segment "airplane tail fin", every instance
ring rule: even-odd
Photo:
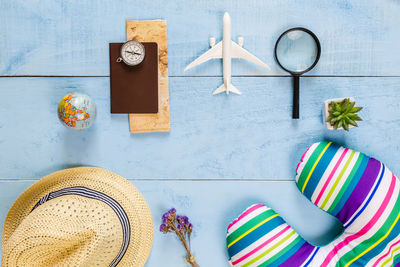
[[[241,92],[235,87],[231,84],[228,86],[228,90],[226,90],[225,84],[223,84],[213,92],[213,95],[220,94],[218,93],[226,92],[228,95],[230,91],[231,92],[232,92],[236,94],[241,95]]]
[[[231,84],[230,85],[228,88],[228,91],[232,92],[236,94],[241,95],[241,93],[236,87]]]
[[[225,86],[225,84],[222,84],[221,86],[216,89],[213,93],[213,95],[215,95],[226,91]]]

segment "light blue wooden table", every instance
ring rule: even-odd
[[[294,184],[295,167],[303,151],[313,142],[329,139],[365,152],[383,161],[396,173],[400,173],[400,27],[400,0],[322,1],[318,0],[222,1],[189,0],[169,1],[160,0],[146,1],[112,0],[108,1],[0,0],[0,216],[1,226],[11,204],[30,184],[51,172],[69,167],[87,165],[107,168],[129,179],[143,194],[151,209],[155,223],[155,237],[152,251],[146,266],[185,266],[183,249],[172,235],[165,236],[157,231],[161,214],[172,206],[190,217],[194,224],[193,249],[201,266],[228,266],[225,245],[226,227],[241,211],[254,202],[266,203],[275,209],[308,240],[316,244],[326,244],[341,231],[339,224],[303,198]],[[125,19],[167,19],[168,31],[171,133],[129,135],[127,115],[111,115],[109,103],[109,76],[108,43],[125,41]],[[321,41],[322,55],[318,66],[301,80],[301,120],[291,120],[292,81],[290,77],[279,69],[273,58],[273,46],[280,33],[292,26],[304,26],[315,32]],[[222,38],[222,15],[226,10],[232,16],[232,37],[245,36],[244,47],[272,66],[270,73],[241,60],[233,62],[233,83],[243,92],[242,96],[210,95],[222,82],[221,61],[210,62],[184,73],[184,67],[208,48],[208,37]],[[98,107],[98,117],[94,126],[85,132],[70,132],[58,122],[56,110],[59,99],[68,92],[83,92],[93,97]],[[324,99],[353,96],[364,109],[361,115],[365,119],[356,130],[332,132],[323,128],[321,111]]]

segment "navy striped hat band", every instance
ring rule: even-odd
[[[101,201],[111,207],[118,217],[121,223],[122,228],[123,232],[123,242],[120,251],[116,257],[109,266],[112,267],[116,266],[121,260],[126,252],[130,241],[130,225],[128,217],[126,213],[120,204],[116,201],[103,193],[84,187],[72,187],[68,188],[65,188],[48,194],[40,199],[37,204],[33,207],[32,211],[47,201],[61,196],[70,195],[76,195],[85,197]]]

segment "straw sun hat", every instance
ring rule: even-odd
[[[79,167],[60,171],[45,177],[32,185],[18,198],[9,211],[4,224],[2,240],[2,266],[104,266],[144,266],[151,249],[153,238],[153,223],[150,210],[139,191],[127,180],[116,174],[103,169],[88,167]]]

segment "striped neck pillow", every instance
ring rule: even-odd
[[[296,183],[300,191],[317,206],[340,220],[343,224],[345,230],[339,237],[327,245],[320,247],[311,245],[295,232],[276,212],[264,205],[257,204],[250,207],[228,226],[227,243],[231,266],[375,266],[400,266],[400,199],[399,194],[400,182],[385,165],[374,159],[350,149],[341,147],[331,142],[323,142],[314,144],[306,151],[297,167]]]

